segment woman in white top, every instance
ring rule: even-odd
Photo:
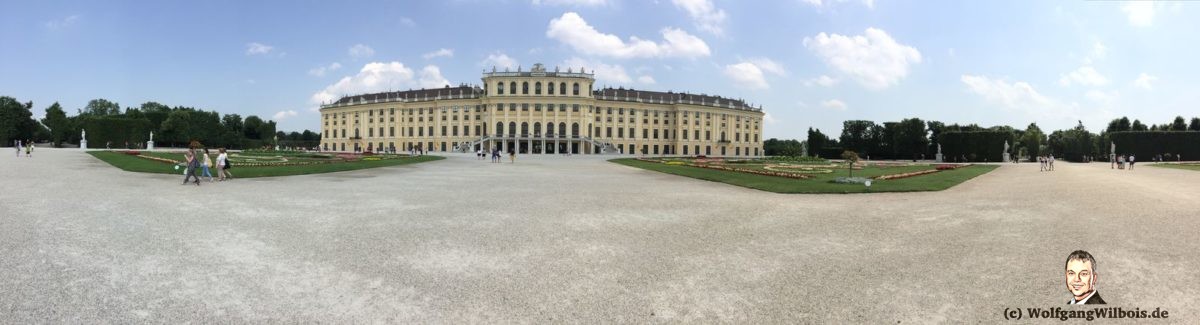
[[[219,151],[219,155],[217,159],[217,166],[216,166],[218,173],[219,181],[224,181],[228,177],[232,176],[228,171],[228,166],[229,162],[228,160],[228,156],[225,149],[221,148]]]

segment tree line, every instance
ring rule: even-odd
[[[804,155],[835,159],[841,156],[844,151],[852,151],[865,158],[876,159],[933,159],[938,151],[938,145],[942,143],[946,161],[999,161],[1004,142],[1009,143],[1009,154],[1031,160],[1042,155],[1051,155],[1072,161],[1107,160],[1114,138],[1161,139],[1178,145],[1150,147],[1135,141],[1126,141],[1129,152],[1153,152],[1157,155],[1166,153],[1181,155],[1187,159],[1200,159],[1200,144],[1189,141],[1194,135],[1172,132],[1200,132],[1200,117],[1194,117],[1189,121],[1180,116],[1167,123],[1146,125],[1139,120],[1130,121],[1127,117],[1115,118],[1105,130],[1095,133],[1088,131],[1080,122],[1073,128],[1045,133],[1033,122],[1023,129],[1004,126],[983,127],[976,124],[961,125],[910,118],[880,124],[867,120],[844,120],[842,133],[835,139],[817,129],[809,128],[806,141],[770,139],[764,141],[764,152],[770,156],[795,156]],[[1154,135],[1121,136],[1121,132],[1142,132]]]
[[[65,144],[79,144],[82,130],[86,130],[90,148],[143,148],[152,131],[157,147],[184,147],[195,141],[206,147],[222,147],[234,149],[247,149],[273,146],[277,144],[290,147],[316,147],[320,140],[319,134],[311,131],[285,133],[276,130],[276,122],[251,115],[243,118],[238,114],[221,114],[192,107],[177,106],[171,107],[155,102],[146,102],[137,107],[128,107],[122,110],[119,104],[105,99],[92,99],[73,116],[68,116],[60,104],[56,102],[45,108],[45,117],[38,121],[32,118],[33,102],[21,103],[12,97],[0,97],[0,141],[8,146],[16,139],[50,142],[57,148]]]

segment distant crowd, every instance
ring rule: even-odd
[[[213,182],[213,176],[211,175],[210,168],[217,168],[218,177],[218,181],[224,181],[233,177],[229,170],[231,166],[226,150],[223,148],[218,149],[219,154],[214,165],[208,149],[206,148],[199,152],[194,147],[184,153],[185,159],[184,163],[186,167],[184,181],[182,185],[187,185],[191,179],[194,179],[193,183],[198,186],[200,185],[201,176],[207,177],[209,182]]]

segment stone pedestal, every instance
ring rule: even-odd
[[[155,147],[154,142],[155,141],[147,141],[146,146],[146,150],[154,150]]]
[[[936,162],[940,163],[944,162],[943,155],[944,154],[939,153],[937,154],[936,155]]]
[[[88,147],[87,140],[81,140],[80,143],[80,149],[82,150],[86,150]]]
[[[1003,161],[1001,162],[1009,162],[1011,161],[1010,156],[1010,154],[1006,152],[1002,154],[1003,158]]]

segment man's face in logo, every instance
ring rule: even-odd
[[[1077,300],[1082,299],[1092,292],[1094,288],[1096,280],[1096,275],[1093,271],[1093,267],[1089,261],[1083,260],[1069,260],[1066,266],[1065,281],[1068,289],[1075,296]]]

